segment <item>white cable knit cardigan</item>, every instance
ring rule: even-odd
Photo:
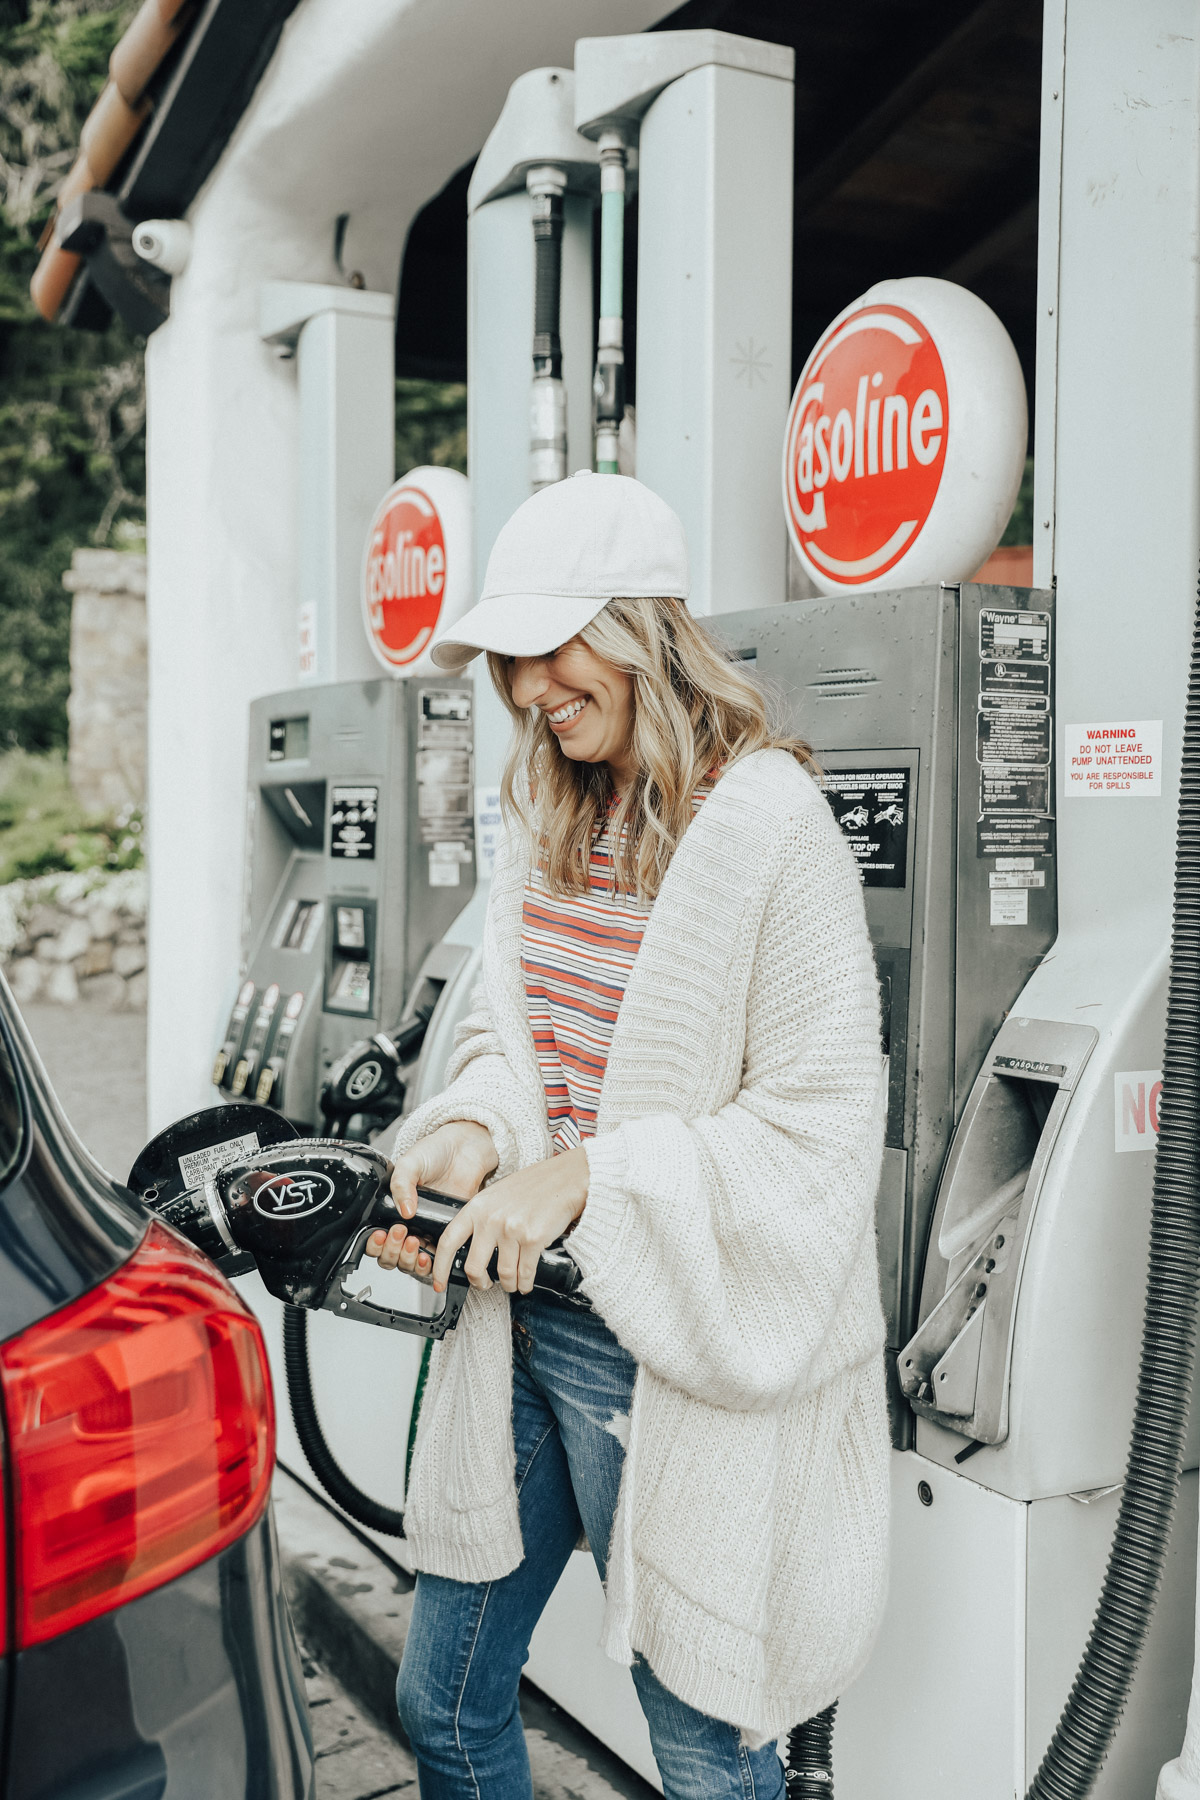
[[[738,1725],[752,1746],[769,1740],[833,1701],[865,1661],[885,1598],[888,1452],[873,1211],[882,1148],[882,1102],[876,982],[856,867],[822,794],[787,753],[762,750],[724,773],[678,847],[652,913],[617,1019],[589,1161],[589,1201],[569,1241],[597,1310],[639,1364],[609,1566],[603,1649],[624,1664],[640,1651],[667,1687],[695,1708]],[[423,1403],[407,1504],[407,1532],[416,1568],[467,1582],[500,1578],[522,1561],[511,1427],[511,1344],[507,1295],[496,1287],[469,1296],[459,1327],[436,1348]],[[482,985],[458,1038],[445,1092],[403,1122],[397,1153],[448,1120],[472,1118],[492,1131],[503,1175],[552,1153],[519,964],[519,932],[529,856],[516,845],[496,870],[486,926]]]

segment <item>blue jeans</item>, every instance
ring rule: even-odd
[[[596,1314],[572,1311],[531,1295],[512,1302],[514,1348],[513,1425],[524,1561],[498,1582],[469,1584],[421,1573],[397,1687],[399,1716],[417,1757],[422,1800],[532,1800],[532,1781],[518,1706],[519,1683],[533,1630],[584,1528],[602,1580],[619,1489],[636,1364]],[[773,1746],[747,1751],[734,1726],[703,1715],[668,1692],[640,1657],[631,1670],[668,1800],[783,1800],[783,1770]]]

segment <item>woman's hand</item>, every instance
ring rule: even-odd
[[[577,1148],[512,1174],[479,1193],[441,1233],[433,1266],[433,1286],[439,1293],[446,1288],[455,1252],[470,1238],[472,1243],[465,1262],[465,1273],[472,1287],[483,1290],[493,1285],[487,1271],[494,1252],[497,1256],[497,1278],[504,1291],[526,1293],[532,1289],[539,1257],[583,1213],[588,1193],[588,1162],[583,1148]]]
[[[413,1216],[418,1206],[417,1185],[427,1185],[458,1199],[469,1200],[498,1165],[498,1155],[490,1133],[485,1127],[470,1121],[453,1121],[436,1130],[395,1161],[389,1190],[403,1219]],[[434,1260],[416,1237],[409,1235],[403,1225],[395,1225],[386,1233],[381,1229],[373,1233],[366,1245],[366,1254],[378,1259],[381,1270],[399,1267],[405,1273],[428,1279]]]

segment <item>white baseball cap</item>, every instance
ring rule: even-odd
[[[615,597],[688,598],[690,583],[685,535],[679,518],[654,491],[628,476],[582,472],[539,491],[519,507],[499,532],[490,555],[482,595],[477,604],[436,638],[429,653],[437,666],[457,673],[484,649],[511,656],[544,656],[575,636]]]

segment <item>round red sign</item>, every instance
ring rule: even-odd
[[[951,426],[947,381],[938,347],[921,319],[897,304],[871,303],[837,320],[811,354],[798,384],[789,415],[784,458],[784,495],[788,524],[794,545],[821,586],[873,585],[910,551],[930,516],[941,483]]]
[[[365,610],[368,633],[377,655],[392,668],[404,669],[419,658],[434,634],[443,605],[447,575],[446,543],[440,513],[428,495],[417,485],[401,483],[389,491],[375,516],[368,537],[365,571]]]

